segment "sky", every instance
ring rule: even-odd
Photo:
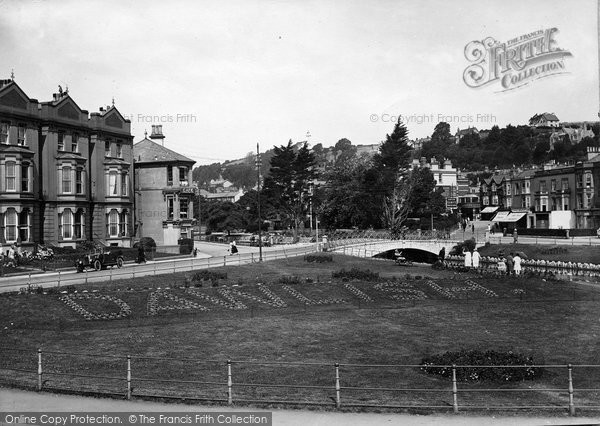
[[[439,121],[449,122],[452,131],[471,126],[481,129],[526,123],[535,113],[554,112],[562,122],[599,119],[598,3],[592,0],[508,0],[504,1],[468,0],[445,1],[431,0],[295,0],[185,1],[73,0],[0,0],[0,78],[9,78],[13,69],[16,81],[29,97],[47,102],[62,84],[81,108],[92,112],[113,103],[131,123],[135,143],[155,124],[162,124],[166,146],[197,161],[198,165],[242,158],[259,144],[261,151],[293,141],[308,140],[311,145],[333,146],[339,139],[348,138],[354,145],[380,143],[393,129],[395,120],[401,115],[412,139],[428,136]],[[498,80],[479,88],[468,87],[462,75],[471,63],[464,54],[467,44],[491,37],[501,43],[555,27],[553,46],[571,54],[563,57],[561,73],[529,81],[526,85],[506,91]]]

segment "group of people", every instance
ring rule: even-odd
[[[478,249],[474,249],[474,251],[472,252],[468,250],[464,250],[463,255],[464,253],[464,266],[468,268],[479,268],[480,264],[481,256],[477,250]]]
[[[512,252],[506,256],[500,253],[497,266],[499,272],[504,272],[508,275],[520,275],[522,270],[522,259],[519,253],[514,253]],[[465,249],[463,252],[464,256],[464,266],[468,268],[480,268],[481,254],[474,248],[473,252]]]

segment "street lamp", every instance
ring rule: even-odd
[[[258,224],[258,236],[259,242],[258,240],[259,250],[259,262],[262,262],[262,241],[261,212],[260,189],[260,175],[261,159],[260,155],[259,144],[257,143],[256,165],[257,171],[257,202]]]

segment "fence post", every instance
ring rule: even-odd
[[[231,360],[227,360],[228,378],[227,382],[228,390],[228,405],[232,405],[233,404],[232,395],[232,373]]]
[[[127,400],[131,400],[131,356],[127,354]]]
[[[38,349],[38,383],[37,387],[38,391],[42,391],[42,384],[43,386],[42,377],[43,372],[42,369],[42,353],[41,349]]]
[[[88,284],[88,271],[86,267],[85,270],[85,284]]]
[[[336,400],[336,408],[341,408],[340,387],[339,364],[340,363],[335,363],[335,380]]]
[[[569,415],[574,417],[575,413],[574,399],[573,392],[572,369],[572,364],[568,364],[568,382],[569,404]]]
[[[59,269],[58,274],[58,281],[57,286],[60,287],[61,283],[61,273]]]
[[[458,413],[457,389],[456,369],[456,365],[452,365],[452,382],[453,402],[453,410],[455,414]]]
[[[28,277],[28,287],[32,286],[31,285],[31,272],[29,272]]]

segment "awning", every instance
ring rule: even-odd
[[[514,213],[510,213],[504,222],[516,222],[525,216],[528,213],[516,212],[512,212]]]
[[[507,220],[505,220],[510,214],[510,212],[508,211],[501,211],[497,213],[492,220],[492,221],[497,222],[504,222]]]
[[[491,206],[489,207],[485,207],[480,213],[486,214],[488,213],[492,213],[496,212],[499,208],[500,207],[495,207]]]

